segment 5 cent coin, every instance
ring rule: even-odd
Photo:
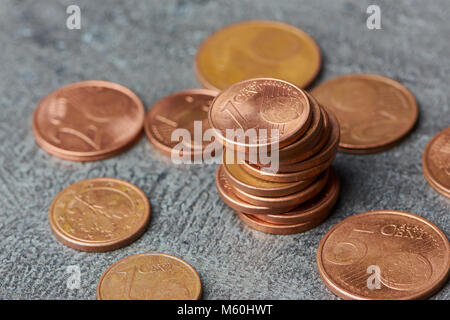
[[[346,299],[422,299],[430,297],[444,285],[449,275],[450,267],[450,246],[446,235],[435,225],[422,217],[409,213],[392,210],[381,210],[357,214],[343,220],[330,229],[321,240],[317,252],[317,263],[320,276],[330,290],[337,295]]]

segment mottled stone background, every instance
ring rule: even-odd
[[[437,193],[426,183],[421,170],[421,154],[428,140],[436,133],[450,124],[450,22],[449,1],[365,1],[357,0],[299,1],[249,0],[219,1],[32,1],[1,0],[0,8],[0,298],[53,299],[95,299],[98,279],[106,268],[122,257],[148,251],[166,252],[184,258],[196,268],[202,277],[205,299],[337,299],[320,280],[315,263],[315,254],[319,240],[332,225],[353,214],[374,209],[398,209],[413,212],[434,222],[450,235],[450,201]],[[271,19],[284,21],[304,29],[316,39],[323,51],[324,63],[318,82],[342,74],[356,72],[373,72],[395,78],[410,88],[419,102],[420,114],[416,129],[401,145],[380,154],[361,156],[339,154],[334,164],[342,179],[341,198],[332,216],[320,226],[306,233],[289,236],[267,235],[246,227],[218,196],[214,181],[215,166],[175,167],[155,150],[144,137],[130,150],[112,159],[88,163],[68,162],[52,157],[36,146],[31,132],[31,115],[38,101],[50,91],[74,81],[100,79],[117,82],[135,91],[149,108],[155,100],[177,90],[199,87],[194,73],[193,62],[197,47],[210,33],[228,24],[247,19]],[[66,247],[53,237],[48,222],[47,213],[50,202],[61,189],[79,180],[98,176],[120,177],[138,185],[149,196],[152,207],[152,217],[149,229],[139,240],[127,247],[109,253],[84,253]],[[65,8],[70,4],[79,4],[82,11],[82,31],[67,30]],[[366,9],[369,4],[378,4],[382,11],[382,30],[371,31],[366,28]],[[80,290],[67,290],[67,265],[80,265],[82,283]],[[448,283],[434,298],[450,300],[450,286]]]

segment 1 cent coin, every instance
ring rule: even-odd
[[[226,27],[214,33],[200,45],[195,61],[195,68],[198,79],[203,86],[210,89],[222,90],[239,81],[260,77],[267,77],[281,79],[292,83],[301,88],[308,86],[317,75],[321,66],[321,55],[319,47],[313,39],[303,31],[291,25],[275,21],[265,21],[257,20],[238,23]]]
[[[317,262],[319,273],[328,288],[337,295],[346,299],[421,299],[428,298],[439,290],[445,283],[448,277],[450,269],[450,246],[446,235],[435,225],[422,217],[409,213],[392,210],[380,210],[354,215],[338,223],[327,232],[320,242],[317,252]]]
[[[52,201],[49,211],[49,221],[54,235],[63,243],[73,248],[84,251],[97,252],[113,250],[126,246],[141,236],[145,230],[150,220],[150,205],[147,197],[141,190],[131,183],[116,178],[91,178],[74,183],[63,190]]]
[[[200,299],[202,291],[201,280],[196,270],[189,264],[183,260],[174,256],[162,253],[143,253],[134,255],[121,259],[108,268],[103,274],[100,279],[97,288],[97,296],[99,300],[196,300]]]
[[[34,136],[38,145],[50,154],[64,159],[76,161],[92,161],[111,157],[123,151],[137,141],[140,136],[144,121],[145,111],[141,100],[130,90],[118,84],[104,81],[84,81],[71,84],[56,90],[41,100],[34,112],[32,125]]]
[[[335,113],[341,125],[341,136],[339,145],[344,151],[357,153],[382,151],[384,147],[392,147],[412,130],[418,116],[418,109],[416,101],[412,93],[405,87],[393,79],[373,74],[350,74],[331,79],[321,84],[312,91],[313,96],[317,98],[319,103]]]
[[[432,138],[428,143],[422,157],[422,164],[424,175],[431,186],[437,191],[450,199],[450,127],[447,127]]]
[[[215,130],[218,139],[225,145],[231,149],[239,149],[246,152],[250,148],[270,147],[272,149],[278,142],[278,147],[282,147],[294,141],[308,129],[312,113],[308,97],[304,91],[287,82],[276,79],[260,78],[243,81],[235,84],[220,93],[214,100],[209,110],[209,119],[211,127]]]
[[[162,153],[170,157],[174,147],[181,142],[177,139],[172,141],[172,133],[177,129],[187,129],[191,138],[189,141],[182,141],[181,149],[179,150],[181,157],[185,151],[192,156],[196,154],[203,154],[204,148],[211,142],[203,142],[203,133],[210,128],[208,120],[208,113],[210,105],[217,93],[216,91],[204,89],[192,89],[174,93],[161,99],[155,103],[148,113],[145,122],[145,132],[150,142]],[[201,135],[198,142],[194,141],[195,136],[194,123],[201,124]]]

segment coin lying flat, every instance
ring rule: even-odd
[[[450,247],[448,239],[439,228],[427,220],[419,216],[404,212],[392,210],[383,210],[357,214],[343,220],[330,229],[320,241],[316,256],[319,274],[326,285],[334,294],[346,299],[421,299],[428,298],[439,290],[445,283],[448,277],[450,269]]]
[[[174,256],[162,253],[143,253],[134,255],[121,259],[108,268],[103,274],[100,279],[97,288],[97,296],[99,300],[195,300],[200,299],[202,291],[201,281],[199,276],[195,269],[185,261]]]
[[[198,79],[203,86],[210,89],[222,90],[237,82],[252,78],[267,77],[281,79],[292,83],[301,88],[308,86],[317,75],[321,66],[321,55],[319,47],[313,39],[303,31],[293,26],[284,23],[273,21],[246,21],[228,26],[214,33],[200,45],[195,61],[195,67]]]
[[[422,157],[422,164],[424,175],[431,186],[437,191],[450,199],[450,127],[447,128],[441,131],[428,142]]]
[[[149,111],[145,121],[145,132],[150,142],[162,153],[170,157],[173,149],[180,142],[177,138],[174,142],[172,136],[173,131],[181,128],[189,131],[191,139],[190,141],[182,141],[183,144],[181,152],[187,152],[193,155],[197,153],[202,154],[206,145],[210,142],[205,142],[197,145],[194,139],[194,121],[201,122],[202,130],[201,143],[203,136],[203,132],[210,128],[208,120],[208,113],[210,105],[217,93],[216,91],[204,89],[191,89],[174,93],[157,101]]]
[[[74,183],[63,190],[52,201],[49,211],[49,221],[54,235],[63,243],[78,250],[96,252],[114,250],[127,245],[139,238],[145,230],[149,222],[150,216],[150,205],[148,199],[142,191],[134,185],[122,180],[113,178],[91,178]]]
[[[276,79],[264,78],[245,80],[235,84],[220,93],[214,100],[209,110],[209,122],[221,143],[228,145],[229,149],[239,149],[246,152],[248,148],[273,147],[277,144],[282,147],[294,141],[308,129],[312,114],[309,100],[304,91],[287,82]],[[250,133],[250,129],[254,132],[253,136],[242,136],[246,133]],[[231,130],[236,136],[228,136]],[[278,135],[273,136],[276,132]]]
[[[418,109],[416,101],[411,92],[401,84],[389,78],[373,74],[350,74],[331,79],[319,85],[312,91],[312,95],[326,108],[334,112],[338,119],[341,127],[340,150],[351,153],[365,153],[382,151],[393,146],[411,131],[418,117]]]
[[[50,154],[64,159],[76,161],[92,161],[111,157],[123,151],[137,141],[140,136],[143,127],[145,111],[141,100],[130,90],[118,84],[104,81],[85,81],[70,84],[54,91],[41,100],[34,112],[33,119],[33,132],[37,144]]]

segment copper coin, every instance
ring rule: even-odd
[[[309,95],[308,95],[312,108],[312,119],[311,124],[307,131],[299,138],[291,144],[284,147],[279,150],[279,160],[280,164],[294,163],[300,161],[296,159],[297,156],[302,154],[313,148],[318,144],[322,136],[325,134],[324,129],[324,119],[321,108],[317,102]]]
[[[181,141],[183,150],[179,153],[182,155],[183,151],[192,154],[202,154],[205,148],[210,142],[204,142],[198,146],[193,139],[195,135],[194,128],[194,120],[202,123],[201,141],[203,141],[203,133],[210,128],[208,120],[208,114],[209,108],[217,92],[212,90],[202,89],[191,89],[174,93],[157,101],[149,111],[146,117],[145,124],[145,132],[150,142],[161,152],[167,156],[171,157],[173,148],[181,142],[178,139],[173,142],[172,137],[173,131],[180,128],[188,130],[190,134],[191,140],[187,141]]]
[[[60,192],[53,200],[49,209],[49,221],[53,232],[57,239],[72,248],[84,251],[95,252],[114,250],[126,246],[140,237],[147,227],[150,219],[150,204],[145,194],[133,184],[119,179],[102,177],[83,180],[70,185]]]
[[[97,298],[100,300],[196,300],[200,299],[202,292],[201,280],[196,270],[189,264],[185,261],[177,257],[163,253],[143,253],[126,257],[116,262],[107,269],[100,278],[97,288]]]
[[[428,298],[439,290],[445,283],[448,277],[450,268],[450,246],[447,237],[437,226],[422,217],[409,213],[392,210],[382,210],[357,214],[343,220],[330,229],[320,242],[317,252],[317,263],[320,276],[331,291],[342,298],[349,299],[421,299]]]
[[[418,117],[418,109],[416,101],[411,92],[401,84],[389,78],[373,74],[350,74],[331,79],[321,84],[311,92],[318,99],[319,103],[335,113],[341,125],[341,132],[340,147],[345,148],[349,153],[353,150],[368,150],[379,151],[381,147],[390,145],[406,136],[412,129]]]
[[[222,143],[245,151],[249,148],[256,148],[266,146],[272,148],[277,143],[282,147],[294,141],[308,129],[312,114],[309,101],[304,91],[287,82],[275,79],[265,78],[259,78],[239,82],[222,91],[214,100],[209,110],[209,119],[211,127],[215,130],[217,137]],[[231,131],[236,134],[235,138],[226,135]],[[242,133],[249,133],[254,132],[254,136],[243,136]],[[278,137],[273,137],[274,130],[278,130]],[[240,136],[238,130],[242,131]]]
[[[287,208],[274,208],[266,206],[257,206],[244,201],[235,195],[233,187],[227,179],[224,173],[223,165],[219,165],[216,172],[216,184],[218,192],[223,201],[230,207],[237,211],[239,211],[251,214],[273,214],[286,212],[294,208],[296,206],[294,205]]]
[[[236,211],[240,219],[245,223],[252,228],[262,232],[273,234],[286,235],[299,233],[307,231],[314,228],[324,221],[321,220],[297,223],[293,224],[276,224],[264,221],[258,218],[263,215],[256,216]]]
[[[340,185],[338,176],[335,170],[331,166],[327,184],[324,189],[317,195],[315,197],[289,212],[278,214],[260,215],[259,219],[267,222],[281,224],[294,224],[316,220],[318,220],[326,218],[337,201],[339,194]]]
[[[245,162],[242,164],[242,168],[250,174],[260,179],[271,181],[284,182],[291,182],[303,180],[306,180],[315,176],[316,176],[328,168],[334,160],[334,155],[324,162],[317,165],[317,166],[304,170],[295,172],[283,173],[274,173],[267,170],[265,171],[261,170],[258,166]],[[332,129],[332,133],[330,139],[333,140],[339,138],[339,125],[335,117],[330,112],[329,114],[330,125]]]
[[[64,159],[76,161],[92,161],[111,157],[123,151],[137,141],[140,136],[143,127],[145,111],[141,100],[130,90],[118,84],[104,81],[84,81],[70,84],[54,91],[41,100],[34,112],[33,119],[33,131],[37,144],[50,154]]]
[[[288,164],[280,164],[279,169],[280,172],[296,172],[313,168],[325,162],[328,162],[330,158],[334,159],[335,158],[339,142],[339,126],[333,128],[333,130],[329,140],[322,150],[310,158],[307,159],[300,162]],[[334,119],[335,123],[338,122]],[[334,117],[332,114],[330,117]]]
[[[313,183],[314,179],[295,182],[273,182],[260,179],[248,173],[243,169],[241,164],[231,162],[227,160],[227,153],[225,148],[223,154],[223,170],[227,179],[234,187],[256,196],[274,197],[285,196],[304,189]]]
[[[295,193],[289,195],[276,197],[268,197],[258,196],[252,195],[246,192],[235,187],[232,187],[232,190],[235,195],[242,200],[251,204],[258,206],[274,208],[291,208],[296,206],[309,200],[318,194],[324,187],[328,179],[329,170],[326,170],[310,185],[304,189]]]
[[[422,157],[422,165],[425,178],[434,189],[450,199],[450,127],[448,127],[441,131],[428,142]]]
[[[291,25],[275,21],[254,20],[241,22],[225,27],[214,33],[202,43],[198,50],[195,61],[195,68],[198,79],[203,86],[211,89],[222,90],[237,82],[251,78],[266,77],[281,79],[292,83],[302,88],[307,87],[317,75],[321,66],[321,55],[319,47],[313,39],[303,31]]]

